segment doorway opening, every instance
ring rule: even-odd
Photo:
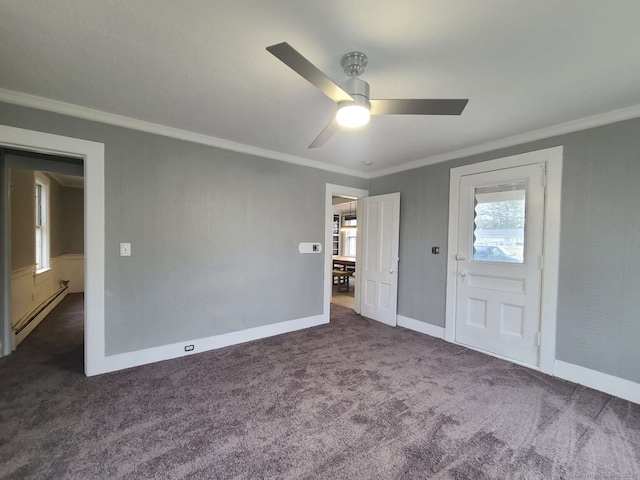
[[[357,270],[356,258],[357,250],[357,237],[358,233],[357,222],[357,211],[358,201],[357,197],[334,195],[332,199],[333,212],[332,233],[332,292],[331,303],[343,306],[351,309],[355,309],[355,290]]]
[[[325,200],[325,238],[324,314],[326,321],[330,322],[330,307],[332,303],[353,309],[356,313],[360,313],[360,285],[356,265],[360,262],[361,250],[361,238],[358,234],[358,223],[359,200],[367,196],[369,191],[351,187],[327,184]]]
[[[446,318],[445,339],[518,364],[553,374],[555,362],[556,316],[557,309],[562,158],[562,146],[526,153],[451,169],[450,186]]]
[[[7,178],[3,186],[8,186],[8,192],[3,192],[3,198],[7,199],[7,217],[5,221],[9,233],[3,247],[9,260],[7,288],[10,300],[7,344],[5,354],[15,350],[52,312],[70,294],[74,297],[66,302],[76,304],[74,311],[77,317],[78,309],[83,310],[84,278],[84,164],[83,159],[38,153],[26,150],[0,149]],[[81,340],[83,336],[83,326],[80,322],[71,336]],[[78,364],[72,366],[80,372],[84,371],[81,354],[75,359]],[[76,349],[81,352],[84,348],[81,342]],[[57,331],[49,325],[49,331]]]
[[[105,241],[104,144],[91,141],[8,126],[0,124],[0,148],[13,149],[83,160],[85,186],[84,191],[84,256],[85,260],[84,281],[84,371],[87,376],[95,375],[123,368],[120,364],[105,355],[105,313],[104,309]],[[9,170],[4,155],[0,155],[0,246],[0,294],[2,298],[0,305],[0,345],[2,357],[12,353],[11,330],[11,289],[10,233]]]

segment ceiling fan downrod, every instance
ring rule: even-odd
[[[352,77],[356,77],[362,74],[367,66],[368,60],[367,56],[361,52],[353,51],[355,52],[350,52],[344,55],[341,60],[341,66],[343,67],[345,75]]]

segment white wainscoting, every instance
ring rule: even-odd
[[[60,279],[69,280],[69,293],[84,292],[84,254],[68,254],[52,258],[49,270],[35,275],[35,265],[22,268],[12,272],[11,279],[11,326],[15,325],[23,316],[34,309],[60,288]]]
[[[34,287],[34,266],[28,266],[12,272],[11,279],[11,325],[14,326],[23,315],[34,308],[34,300],[33,293]]]
[[[63,276],[62,278],[69,281],[69,293],[79,293],[84,292],[84,254],[65,254],[63,262],[64,267],[62,272]]]

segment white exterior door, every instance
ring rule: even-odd
[[[461,177],[459,187],[458,244],[455,258],[457,262],[455,333],[456,342],[533,366],[539,366],[541,283],[545,192],[544,163],[474,174]]]
[[[397,309],[397,296],[399,229],[400,197],[399,193],[388,194],[363,198],[361,210],[358,220],[361,225],[362,244],[361,242],[362,253],[357,275],[361,275],[361,315],[394,326],[396,325]]]

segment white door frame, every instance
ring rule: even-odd
[[[446,314],[445,339],[455,344],[455,332],[457,275],[455,255],[457,251],[458,240],[459,187],[461,177],[473,174],[545,162],[547,173],[547,187],[545,197],[545,217],[544,221],[542,287],[541,292],[541,338],[539,371],[553,375],[556,352],[556,333],[559,265],[561,188],[562,176],[563,146],[550,148],[463,166],[451,169],[450,182],[447,277]],[[512,362],[514,361],[488,352],[483,352]],[[533,368],[530,365],[521,364]]]
[[[333,217],[333,207],[332,200],[333,196],[339,195],[355,197],[359,200],[368,196],[368,190],[326,183],[325,213],[325,250],[324,303],[323,315],[326,322],[330,322],[330,307],[332,292],[332,276],[333,265],[332,260],[332,251],[329,247],[332,243]],[[356,313],[360,313],[360,275],[356,274],[355,280],[354,305],[354,309]],[[356,242],[356,265],[360,263],[361,245],[361,236],[358,231],[358,236]],[[357,202],[357,218],[361,218],[361,202]]]
[[[85,203],[84,216],[85,292],[84,325],[84,347],[85,375],[90,376],[108,371],[105,350],[105,222],[104,144],[85,140],[0,125],[0,146],[54,155],[78,157],[84,159],[84,199]],[[5,306],[0,314],[3,331],[3,342],[10,338],[11,330],[10,308],[9,304]],[[6,294],[10,290],[11,268],[7,269],[4,280],[4,298],[10,300],[10,296]],[[6,241],[4,254],[10,255],[10,242]],[[9,218],[5,218],[5,223],[11,222]]]

